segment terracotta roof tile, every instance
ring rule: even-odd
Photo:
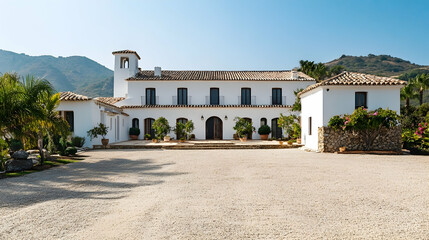
[[[406,85],[408,82],[397,79],[387,77],[383,77],[367,74],[351,72],[344,72],[340,74],[328,79],[315,84],[309,86],[298,94],[298,97],[304,93],[314,89],[321,86],[336,85],[341,85],[345,86],[354,85],[368,86],[383,85]]]
[[[293,106],[287,105],[130,105],[126,106],[122,106],[121,108],[125,109],[142,108],[290,108]]]
[[[112,52],[113,55],[118,54],[134,54],[138,57],[139,61],[141,59],[137,52],[136,51],[128,50],[118,50],[120,51],[116,51]]]
[[[199,80],[238,81],[313,81],[315,80],[302,72],[298,72],[298,76],[296,79],[292,77],[292,71],[178,71],[162,70],[161,77],[154,76],[154,71],[148,70],[144,70],[137,73],[135,77],[129,78],[125,80],[132,81],[157,80]]]
[[[114,104],[121,101],[125,99],[124,97],[97,97],[96,99],[99,101],[103,102],[107,104]]]
[[[65,92],[60,92],[60,101],[87,101],[92,99],[92,98],[82,95],[77,94],[69,91]]]

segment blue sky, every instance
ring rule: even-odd
[[[299,65],[299,60],[303,59],[326,62],[337,58],[343,54],[350,55],[385,54],[400,57],[418,64],[429,65],[429,1],[361,0],[313,0],[288,1],[252,0],[195,0],[107,1],[75,0],[71,1],[49,0],[28,1],[12,0],[0,0],[0,49],[33,55],[45,55],[64,56],[81,55],[86,56],[112,69],[113,65],[112,51],[126,49],[136,50],[142,58],[139,65],[144,69],[151,69],[155,66],[160,66],[164,69],[193,70],[269,70],[290,69]]]

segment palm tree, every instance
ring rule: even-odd
[[[402,88],[400,94],[401,100],[405,100],[405,105],[406,109],[409,109],[410,103],[410,99],[414,99],[418,98],[418,94],[416,93],[414,89],[415,87],[412,81],[410,81],[406,86]]]
[[[419,102],[421,106],[423,103],[423,94],[426,89],[429,89],[429,74],[421,74],[412,79],[412,81],[413,85],[418,89],[419,95]]]

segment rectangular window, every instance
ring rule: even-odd
[[[188,99],[187,88],[178,88],[177,93],[177,104],[180,105],[188,105]]]
[[[282,105],[282,89],[280,88],[273,88],[272,91],[272,105]]]
[[[146,105],[155,105],[156,103],[156,95],[155,88],[146,88]]]
[[[74,112],[72,111],[65,111],[64,113],[65,119],[68,123],[70,127],[70,131],[73,132],[74,130]]]
[[[359,108],[360,107],[368,108],[367,107],[367,92],[355,92],[355,109]]]
[[[241,91],[241,105],[251,105],[251,89],[249,88],[242,88]]]
[[[309,117],[308,120],[308,127],[309,131],[308,129],[308,135],[312,135],[312,117]]]
[[[219,105],[219,88],[211,88],[210,91],[210,105]]]

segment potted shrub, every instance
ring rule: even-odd
[[[87,132],[88,136],[90,137],[91,141],[99,136],[103,137],[102,138],[101,141],[103,146],[107,146],[109,142],[109,139],[106,139],[105,136],[107,135],[108,131],[108,127],[101,123],[99,123],[99,125],[88,131]]]
[[[171,131],[171,128],[169,124],[167,119],[163,117],[161,117],[154,121],[154,122],[152,126],[155,131],[155,135],[157,139],[164,139],[164,141],[168,140],[169,142],[170,138],[169,136],[166,135]],[[167,138],[163,138],[166,137],[167,136]]]
[[[185,138],[190,139],[195,139],[195,135],[193,134],[192,133],[194,129],[194,125],[192,121],[193,120],[190,120],[186,122],[184,130],[185,132]]]
[[[184,138],[186,134],[185,131],[185,124],[180,122],[177,122],[175,128],[173,130],[175,133],[177,139],[179,139]]]
[[[279,138],[278,141],[280,145],[283,145],[284,142],[283,139]]]
[[[190,136],[190,140],[195,140],[195,134],[191,134]]]
[[[149,134],[145,134],[144,136],[145,140],[150,140],[151,139],[151,135]]]
[[[287,141],[288,145],[293,145],[293,139],[290,139]]]
[[[133,128],[133,127],[129,129],[129,135],[130,139],[135,140],[137,140],[139,135],[140,135],[140,129],[138,128]]]
[[[185,138],[183,137],[182,138],[181,137],[179,141],[181,142],[179,143],[184,143],[185,142]]]
[[[243,118],[237,117],[234,120],[236,123],[233,129],[236,130],[236,134],[237,134],[241,142],[247,141],[247,138],[248,134],[252,133],[255,129],[252,125],[252,122],[250,122]]]
[[[258,129],[258,133],[260,136],[261,140],[267,140],[269,135],[271,132],[271,130],[269,126],[267,125],[263,125]]]

